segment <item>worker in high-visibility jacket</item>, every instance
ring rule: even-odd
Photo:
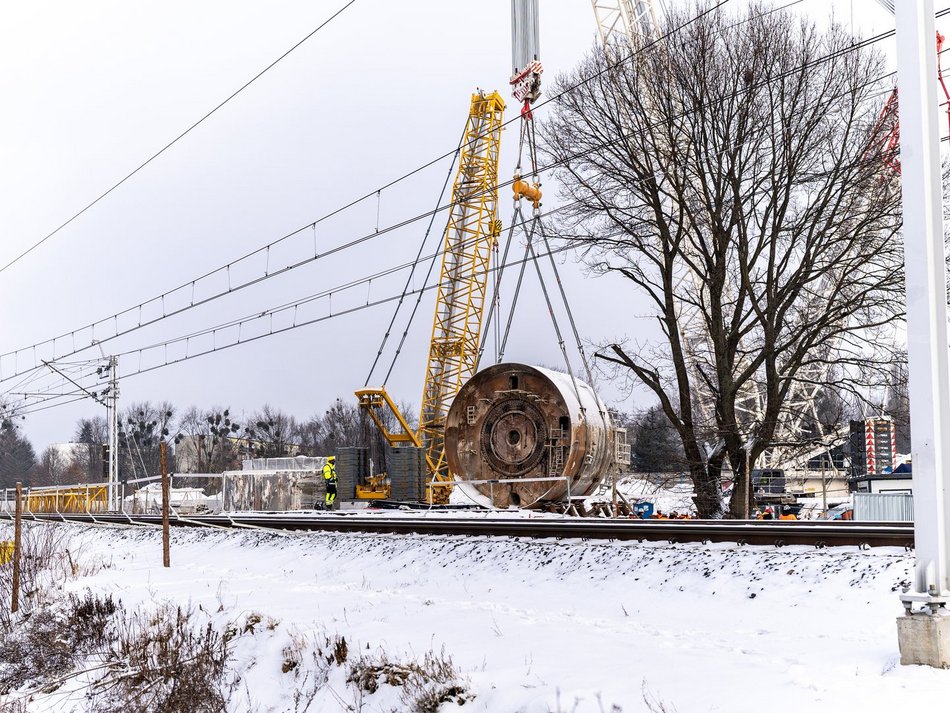
[[[325,503],[325,507],[328,511],[332,509],[337,495],[337,478],[335,466],[335,456],[329,456],[323,468],[323,474],[325,481],[326,488]]]

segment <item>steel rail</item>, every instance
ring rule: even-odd
[[[482,536],[604,540],[690,542],[733,542],[739,544],[778,546],[805,545],[816,547],[837,546],[887,546],[912,548],[914,544],[913,524],[873,522],[696,520],[647,520],[575,518],[524,518],[443,516],[437,513],[421,516],[396,517],[384,515],[342,512],[316,513],[232,513],[222,515],[193,515],[172,517],[171,524],[184,527],[249,528],[287,531]],[[124,513],[101,513],[94,516],[80,513],[24,513],[32,520],[132,526],[161,525],[160,515],[136,515],[134,523]],[[13,518],[11,513],[0,513],[0,517]]]

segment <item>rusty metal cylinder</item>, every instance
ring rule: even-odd
[[[589,385],[566,374],[538,367],[514,363],[501,363],[480,371],[461,388],[448,413],[445,431],[446,455],[450,470],[461,483],[462,490],[478,503],[503,508],[512,505],[529,508],[575,496],[589,495],[615,466],[614,432],[607,409]],[[489,484],[465,481],[494,481]]]

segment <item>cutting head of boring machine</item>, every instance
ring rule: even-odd
[[[539,367],[505,362],[481,370],[461,388],[448,413],[445,432],[446,457],[451,471],[462,484],[463,491],[478,502],[495,507],[540,507],[547,503],[589,494],[615,466],[613,428],[606,408],[589,385],[566,374]]]

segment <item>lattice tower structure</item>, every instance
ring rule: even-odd
[[[825,340],[801,368],[781,412],[774,445],[763,455],[765,468],[787,468],[795,461],[804,462],[815,453],[825,449],[828,445],[796,443],[811,423],[821,430],[816,404],[818,396],[827,383],[836,340]],[[890,94],[881,111],[867,152],[880,150],[885,166],[895,174],[900,175],[900,128],[898,114],[898,95],[896,87]],[[833,270],[822,279],[806,310],[823,309],[822,303],[832,298],[842,287],[842,274]],[[944,79],[941,59],[945,36],[936,32],[937,82],[943,100],[940,105],[943,120],[950,136],[950,93]],[[843,428],[837,427],[832,434],[818,434],[827,443],[843,440]],[[844,325],[838,323],[827,326],[830,333],[838,332]],[[892,12],[894,3],[881,3]]]
[[[497,214],[497,183],[501,133],[505,106],[500,94],[479,92],[473,95],[452,195],[452,205],[444,236],[441,269],[419,423],[419,438],[426,450],[428,466],[434,479],[450,480],[445,456],[444,427],[449,408],[462,385],[475,374],[488,281],[490,257],[501,230]]]
[[[592,5],[602,42],[605,46],[617,39],[623,40],[630,37],[632,32],[641,34],[645,37],[654,37],[657,26],[657,17],[655,8],[652,0],[592,0]]]

